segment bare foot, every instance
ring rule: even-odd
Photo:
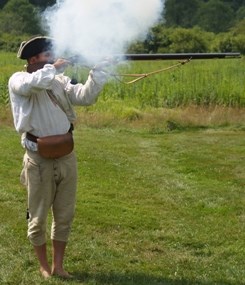
[[[73,277],[73,276],[63,269],[55,269],[52,271],[52,275],[67,279],[69,279]]]
[[[51,277],[51,270],[47,270],[41,267],[40,270],[41,275],[46,279],[50,277]]]

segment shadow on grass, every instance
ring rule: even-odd
[[[111,273],[105,274],[101,273],[95,274],[84,273],[74,272],[73,275],[75,280],[82,282],[86,284],[86,282],[94,284],[103,285],[109,284],[118,285],[243,285],[240,283],[232,283],[220,280],[221,281],[206,281],[196,280],[192,281],[184,279],[178,280],[172,280],[168,278],[161,277],[157,277],[152,275],[147,275],[138,273],[132,274]]]

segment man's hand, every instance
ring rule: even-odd
[[[61,73],[64,72],[65,68],[70,65],[72,65],[72,61],[71,63],[69,60],[61,58],[57,59],[53,64],[54,67],[56,68],[57,72]]]

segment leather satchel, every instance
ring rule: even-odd
[[[71,132],[68,132],[68,133],[60,135],[56,135],[41,137],[37,138],[38,150],[38,151],[41,156],[45,158],[56,159],[61,157],[67,155],[73,151],[74,145],[73,137]]]

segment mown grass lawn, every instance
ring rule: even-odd
[[[1,205],[0,218],[1,223],[0,234],[0,284],[30,284],[143,285],[169,284],[176,285],[189,284],[193,285],[200,284],[210,285],[217,284],[238,285],[245,284],[245,193],[245,142],[244,131],[223,129],[215,130],[183,131],[152,134],[146,131],[127,128],[99,129],[77,127],[74,134],[78,161],[79,177],[76,214],[65,261],[66,267],[74,276],[74,280],[68,282],[53,278],[47,281],[42,280],[38,272],[38,266],[31,247],[26,237],[26,222],[25,217],[26,201],[25,190],[19,183],[19,176],[23,151],[20,146],[18,136],[11,127],[0,127],[0,134],[0,201]]]

